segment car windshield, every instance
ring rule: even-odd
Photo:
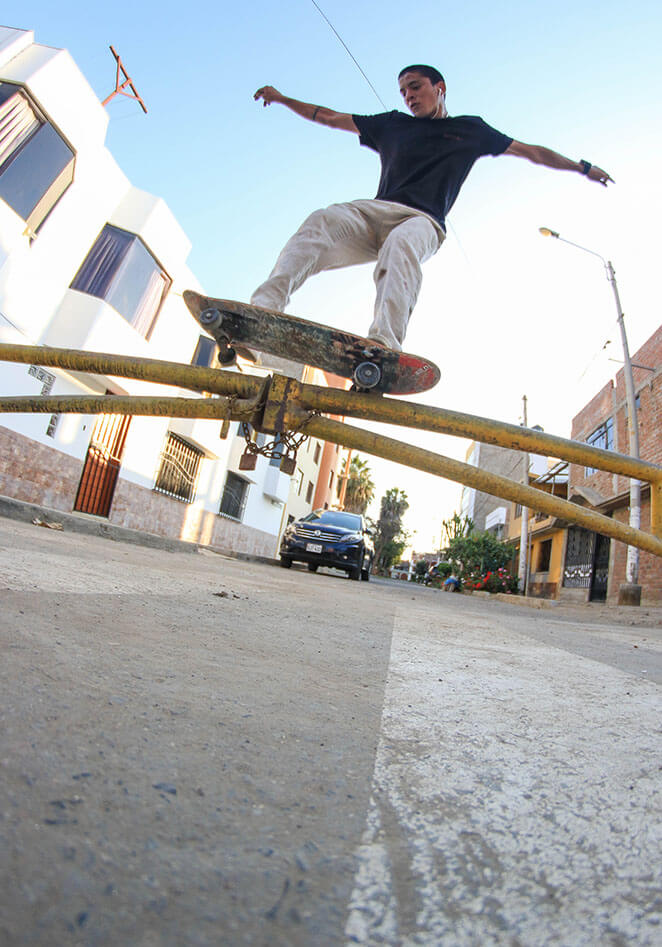
[[[318,523],[335,526],[356,531],[360,531],[362,527],[362,521],[360,516],[356,514],[336,511],[324,510],[318,510],[312,512],[302,519],[302,522],[313,523]]]

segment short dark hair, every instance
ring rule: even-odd
[[[398,76],[398,80],[405,74],[409,72],[416,72],[426,77],[434,84],[445,81],[443,76],[436,68],[426,65],[418,64],[408,66],[401,70]]]

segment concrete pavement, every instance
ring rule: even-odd
[[[659,685],[662,681],[662,635],[659,610],[570,609],[540,611],[393,582],[356,583],[330,572],[288,571],[207,553],[168,552],[0,519],[0,570],[3,716],[0,734],[0,941],[9,945],[343,945],[653,945],[661,942]]]

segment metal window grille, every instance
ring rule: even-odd
[[[156,492],[163,493],[173,498],[189,503],[193,502],[200,461],[205,453],[174,434],[170,433],[161,456],[161,461],[154,488]]]
[[[229,471],[227,474],[226,482],[220,506],[220,515],[241,521],[246,503],[249,485],[247,481],[235,474]]]

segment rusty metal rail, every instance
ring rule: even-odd
[[[662,557],[662,467],[570,440],[479,417],[392,398],[309,385],[276,374],[267,378],[155,360],[24,345],[0,345],[0,360],[54,367],[71,371],[123,377],[187,389],[212,392],[224,397],[204,398],[121,396],[57,396],[0,398],[0,413],[32,412],[89,414],[106,413],[248,421],[257,429],[270,433],[297,430],[454,481],[579,525]],[[557,458],[650,482],[651,508],[651,533],[636,529],[525,484],[521,484],[426,450],[325,417],[321,412],[444,433]]]

